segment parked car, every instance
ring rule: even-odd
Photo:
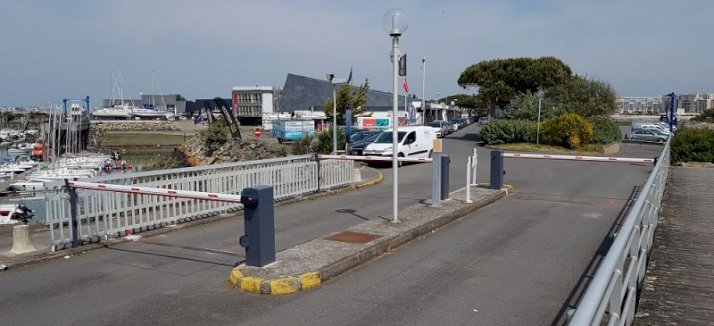
[[[463,123],[461,119],[453,119],[448,122],[451,124],[453,133],[454,132],[460,130],[462,127],[463,129]]]
[[[656,129],[633,129],[630,136],[630,140],[650,141],[657,142],[665,142],[669,136],[662,133]]]
[[[374,142],[381,133],[382,132],[377,132],[371,134],[366,138],[354,143],[350,146],[349,153],[351,155],[362,155],[364,154],[364,150],[366,146]]]
[[[423,126],[414,126],[410,127],[398,127],[398,144],[396,149],[399,157],[422,158],[431,157],[433,148],[433,140],[437,138],[433,127]],[[393,152],[393,134],[392,130],[387,130],[380,134],[374,142],[366,146],[364,150],[364,155],[391,156]]]
[[[382,133],[381,132],[381,131],[361,130],[363,131],[358,131],[352,134],[349,141],[352,143],[357,143],[376,134]]]
[[[442,120],[434,120],[429,123],[428,126],[433,128],[436,134],[436,137],[444,137],[450,133],[450,128],[447,121]]]
[[[489,117],[481,117],[477,120],[477,124],[480,125],[481,125],[489,123],[490,119]]]

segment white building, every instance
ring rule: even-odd
[[[277,112],[276,105],[281,93],[281,89],[277,87],[267,86],[248,86],[246,87],[233,87],[232,92],[232,103],[234,112],[236,116],[243,124],[250,125],[260,125],[263,115],[270,115]]]
[[[619,114],[636,115],[658,115],[663,113],[665,109],[663,102],[663,98],[659,97],[625,97],[616,99]]]

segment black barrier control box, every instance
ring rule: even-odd
[[[275,242],[274,219],[273,187],[269,185],[258,185],[243,190],[241,194],[241,200],[244,210],[244,224],[245,234],[239,238],[240,245],[245,248],[246,256],[245,264],[249,266],[255,266],[262,267],[275,261]]]

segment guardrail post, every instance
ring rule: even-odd
[[[316,152],[314,156],[317,166],[317,188],[316,192],[320,192],[321,172],[320,165],[320,161],[317,153]]]
[[[71,247],[76,248],[80,246],[79,236],[78,217],[77,207],[78,203],[78,196],[75,188],[71,187],[69,183],[68,179],[65,179],[65,186],[69,195],[70,207],[70,217],[71,239]]]

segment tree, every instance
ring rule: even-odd
[[[176,97],[176,101],[186,101],[186,100],[181,94],[177,94]]]
[[[522,119],[536,121],[538,120],[538,114],[539,98],[536,94],[530,93],[520,94],[513,98],[505,110],[506,116],[510,119]],[[541,102],[541,121],[565,113],[563,109],[547,98],[543,98]]]
[[[567,81],[572,75],[571,68],[555,57],[542,57],[537,59],[529,58],[514,58],[483,61],[468,67],[462,72],[457,83],[462,87],[479,87],[476,101],[480,107],[490,108],[494,105],[504,108],[509,104],[511,100],[519,94],[528,93],[535,93],[540,89],[545,89],[557,86]]]
[[[616,94],[610,85],[607,83],[576,75],[566,82],[551,88],[545,93],[545,97],[551,102],[555,104],[562,112],[575,113],[587,118],[609,115],[615,113],[617,109],[616,104]]]
[[[478,115],[479,111],[475,95],[461,94],[453,94],[455,95],[450,95],[437,100],[436,101],[450,104],[453,102],[457,106],[466,110],[471,116]]]
[[[338,87],[336,91],[337,117],[337,125],[345,125],[345,114],[346,108],[349,104],[352,114],[353,122],[355,117],[367,111],[362,107],[367,101],[366,95],[369,88],[369,83],[366,79],[363,85],[353,88],[353,86],[345,84]],[[333,105],[333,98],[328,98],[323,105],[323,109],[329,121],[332,119]]]

